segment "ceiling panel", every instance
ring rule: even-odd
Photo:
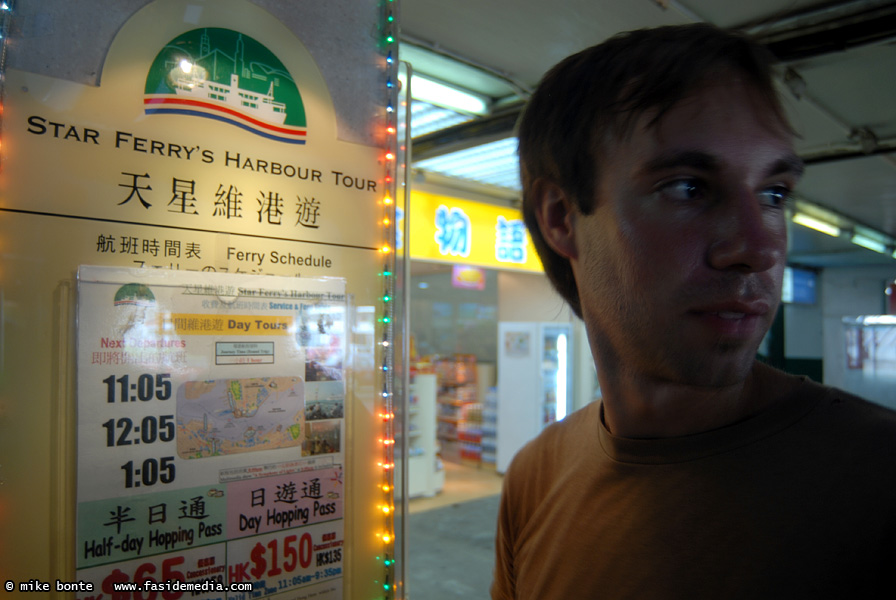
[[[491,66],[530,86],[536,83],[548,68],[570,54],[601,41],[621,31],[641,27],[688,22],[677,10],[663,8],[651,0],[573,0],[557,3],[528,0],[407,0],[401,4],[402,31],[412,34],[414,38],[431,42],[447,50],[475,59],[478,63]]]
[[[807,83],[807,92],[813,96],[824,99],[824,103],[831,113],[858,127],[869,127],[881,138],[896,137],[896,45],[890,43],[864,47],[845,52],[829,54],[811,61],[802,61],[791,65]]]
[[[896,165],[888,158],[879,156],[841,161],[834,166],[825,164],[807,167],[805,176],[798,188],[799,193],[811,201],[837,207],[845,214],[869,226],[880,228],[891,235],[896,236]]]

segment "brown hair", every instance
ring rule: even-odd
[[[750,83],[772,110],[772,117],[790,130],[771,77],[773,57],[764,47],[742,35],[704,23],[639,30],[620,34],[563,60],[545,75],[530,100],[518,124],[520,168],[523,192],[522,203],[524,219],[549,280],[581,318],[578,290],[569,261],[550,248],[541,232],[535,215],[533,194],[535,183],[541,178],[559,185],[584,215],[594,211],[594,186],[600,174],[599,154],[603,141],[626,136],[640,116],[651,110],[657,111],[650,124],[655,125],[668,110],[721,68],[733,69]]]

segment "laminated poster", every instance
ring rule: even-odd
[[[345,421],[347,303],[344,280],[84,266],[78,272],[77,522],[76,549],[78,580],[94,582],[94,592],[80,593],[77,598],[150,599],[200,598],[245,600],[290,591],[290,598],[340,599],[343,588]]]

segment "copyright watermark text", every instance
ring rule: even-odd
[[[57,579],[55,583],[47,582],[35,579],[17,583],[11,580],[6,580],[4,588],[7,592],[43,592],[56,591],[67,592],[94,591],[95,585],[91,582],[84,581],[70,582],[64,582]]]

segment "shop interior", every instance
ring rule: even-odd
[[[493,535],[504,466],[499,470],[498,454],[505,463],[512,450],[499,447],[498,369],[511,369],[501,348],[502,296],[512,305],[516,287],[541,288],[531,282],[543,280],[543,275],[461,267],[457,265],[411,261],[410,293],[411,377],[406,433],[408,440],[408,476],[406,482],[408,498],[408,597],[426,597],[440,593],[453,597],[471,597],[470,592],[484,593],[490,580],[493,561]],[[537,420],[556,419],[556,413],[535,404],[543,398],[530,389],[515,401],[517,410],[529,413],[534,430]],[[558,314],[568,320],[555,324],[567,330],[573,329],[564,310]],[[463,570],[448,569],[443,565],[465,563]],[[556,379],[541,384],[556,390]],[[501,438],[505,445],[515,437],[506,435]],[[505,427],[514,420],[507,415]]]
[[[576,382],[586,402],[595,396],[596,379],[588,356],[582,374],[578,374],[574,340],[584,336],[578,323],[548,286],[543,275],[457,265],[411,261],[409,314],[411,381],[408,412],[409,464],[408,494],[411,512],[425,506],[456,503],[458,498],[470,498],[499,493],[500,478],[514,452],[541,429],[578,407],[573,390]],[[539,305],[555,307],[541,312],[526,308]],[[530,291],[526,300],[518,292],[521,287]],[[536,320],[515,320],[526,314]]]

